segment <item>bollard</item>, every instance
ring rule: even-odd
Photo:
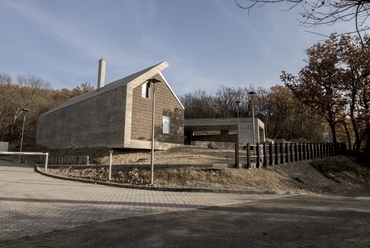
[[[48,162],[49,153],[45,153],[45,169],[44,167],[45,171],[46,172],[47,172]]]
[[[111,179],[112,165],[112,158],[113,150],[110,150],[110,155],[109,170],[109,176],[108,180],[110,181]]]

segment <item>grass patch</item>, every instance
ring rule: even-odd
[[[320,172],[325,176],[331,178],[331,176],[330,175],[344,171],[349,172],[356,174],[356,176],[361,177],[368,176],[368,173],[365,167],[361,167],[361,166],[350,159],[345,157],[339,156],[341,157],[327,157],[323,159],[316,159],[311,162],[310,161],[310,165]]]
[[[323,159],[316,159],[309,163],[310,165],[320,172],[326,177],[333,180],[337,181],[334,174],[345,170],[347,166],[343,163],[332,157],[327,157]]]

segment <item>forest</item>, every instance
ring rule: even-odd
[[[22,130],[24,130],[24,142],[26,143],[35,144],[38,119],[39,116],[43,114],[64,102],[74,97],[82,94],[94,89],[89,83],[85,82],[71,90],[64,88],[59,90],[55,90],[51,88],[49,83],[38,77],[30,75],[25,76],[19,75],[14,79],[6,72],[0,73],[0,141],[5,141],[19,146]]]
[[[370,40],[367,36],[360,38],[348,35],[340,36],[332,35],[325,42],[316,44],[306,50],[306,66],[299,71],[296,76],[283,70],[280,78],[283,85],[276,85],[267,89],[250,85],[245,87],[233,88],[221,84],[214,94],[203,88],[179,97],[185,108],[185,118],[236,118],[238,114],[240,118],[251,117],[253,105],[255,117],[260,119],[265,123],[267,139],[282,139],[295,142],[324,142],[324,132],[329,132],[331,141],[336,142],[345,142],[348,149],[358,152],[370,153]],[[19,146],[22,130],[24,130],[24,143],[35,144],[38,117],[49,110],[74,97],[94,89],[90,84],[86,82],[72,89],[53,90],[49,83],[38,77],[29,75],[13,78],[4,71],[0,76],[0,140],[9,142],[15,146]]]

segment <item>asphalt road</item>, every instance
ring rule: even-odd
[[[19,208],[16,213],[11,212],[21,205],[37,203],[41,210],[32,212],[33,216],[30,228],[46,223],[52,225],[50,216],[43,221],[42,207],[54,204],[53,211],[59,215],[57,220],[64,221],[59,213],[72,214],[71,211],[65,212],[60,208],[75,208],[77,216],[82,216],[86,206],[94,205],[94,208],[88,207],[89,222],[83,222],[38,234],[29,235],[0,242],[0,247],[370,247],[370,195],[346,196],[301,195],[289,196],[260,196],[189,193],[185,194],[178,192],[161,195],[150,192],[84,184],[44,177],[34,172],[27,166],[0,166],[0,207],[9,207],[0,209],[0,227],[3,232],[16,214],[22,215],[12,225],[22,225],[22,218],[26,218],[27,207]],[[42,187],[54,187],[52,193],[56,197],[48,200],[40,200],[40,197],[51,198],[44,189],[41,195],[18,189],[27,184],[35,189]],[[122,191],[135,195],[135,200],[131,197],[128,205],[127,195],[122,196],[122,202],[110,201],[103,204],[105,194],[115,192],[115,196]],[[122,211],[131,211],[131,214],[119,216],[115,221],[98,217],[112,211],[112,205],[125,205],[114,210],[116,214]],[[92,197],[90,191],[100,192],[95,200],[74,200],[75,189],[85,192],[77,197]],[[147,199],[146,204],[146,213],[138,211],[143,205],[143,198]],[[83,201],[84,209],[77,206]],[[21,229],[20,235],[28,230]],[[155,211],[148,211],[151,205]],[[73,186],[67,188],[65,182]],[[109,209],[102,208],[104,204]],[[168,208],[174,205],[176,209]],[[170,202],[163,202],[165,198]],[[68,214],[63,219],[68,219]]]

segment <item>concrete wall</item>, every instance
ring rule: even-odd
[[[195,141],[191,142],[191,145],[198,147],[207,148],[210,143],[213,143],[219,149],[235,149],[235,142],[216,142],[198,141]]]
[[[239,130],[240,128],[240,133],[239,140],[241,144],[252,143],[254,138],[255,142],[256,143],[261,143],[265,142],[265,138],[264,123],[260,120],[257,118],[255,118],[255,135],[253,135],[253,122],[250,121],[251,119],[242,118],[240,121],[240,125]]]
[[[230,142],[235,143],[237,140],[237,134],[230,134],[222,136],[220,135],[199,135],[193,136],[194,141],[205,141],[222,142]]]
[[[116,148],[123,147],[124,141],[125,106],[126,87],[123,85],[112,90],[103,92],[85,100],[76,103],[69,106],[52,111],[40,116],[37,134],[37,144],[54,149],[94,147],[101,147]]]
[[[9,142],[0,142],[0,151],[8,151],[8,148]]]

